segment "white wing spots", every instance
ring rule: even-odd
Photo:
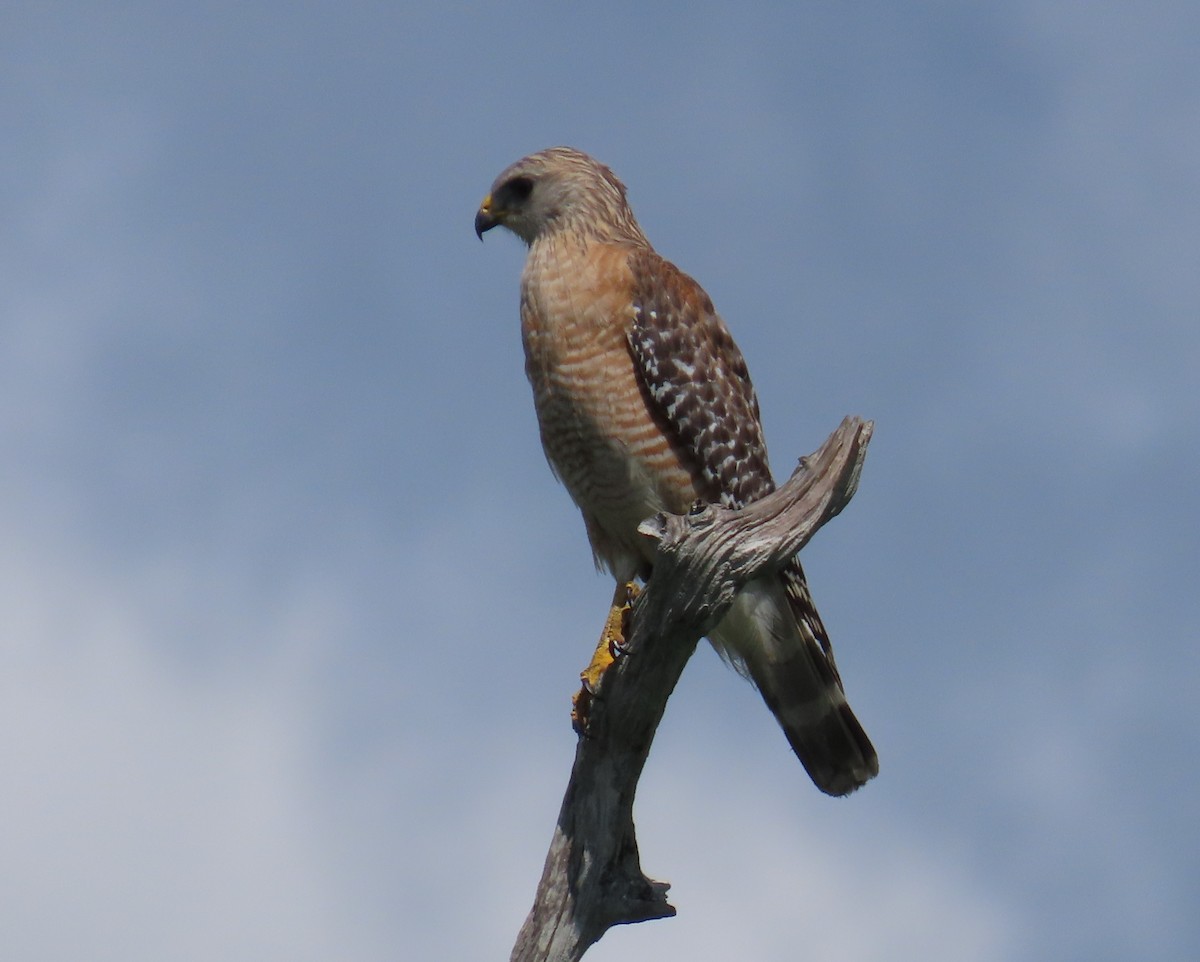
[[[644,388],[665,421],[676,445],[683,450],[708,498],[725,506],[738,507],[773,490],[758,418],[758,406],[742,356],[703,291],[669,264],[655,257],[652,262],[635,266],[637,289],[642,296],[633,303],[633,324],[627,338]]]

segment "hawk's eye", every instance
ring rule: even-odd
[[[529,197],[533,189],[533,182],[530,177],[519,176],[509,180],[505,186],[506,193],[516,202],[523,202]]]

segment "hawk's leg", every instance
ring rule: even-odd
[[[585,735],[591,703],[598,691],[602,676],[624,651],[629,635],[629,621],[633,601],[637,598],[641,590],[633,581],[618,584],[605,625],[590,663],[580,674],[582,687],[572,700],[571,724],[577,733]]]

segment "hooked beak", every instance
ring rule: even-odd
[[[500,224],[500,219],[492,213],[492,198],[490,193],[483,201],[475,217],[474,226],[477,237],[481,240],[485,232]]]

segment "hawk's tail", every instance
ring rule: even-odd
[[[713,642],[756,684],[763,698],[781,726],[791,746],[819,790],[834,796],[848,795],[878,773],[878,759],[871,742],[847,702],[824,628],[812,603],[800,565],[796,563],[783,570],[782,582],[774,578],[755,581],[744,588],[731,612],[714,633]]]

